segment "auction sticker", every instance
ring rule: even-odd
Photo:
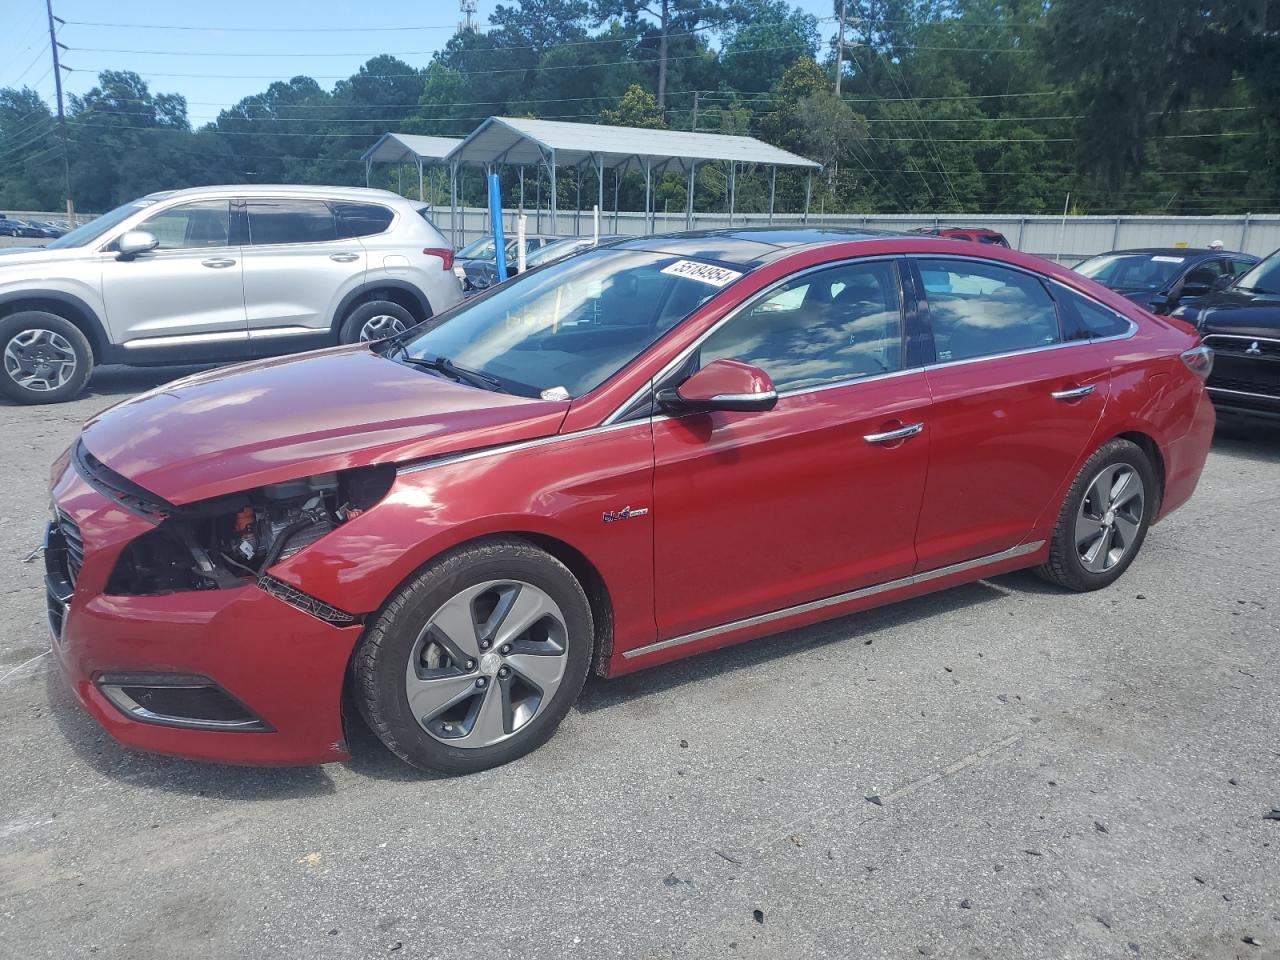
[[[690,279],[717,287],[724,287],[741,277],[742,273],[728,269],[703,263],[686,260],[679,260],[662,269],[662,273]]]
[[[1162,263],[1183,263],[1186,258],[1184,257],[1168,256],[1153,256],[1151,261]]]

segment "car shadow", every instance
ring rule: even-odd
[[[1280,463],[1280,426],[1273,426],[1268,423],[1243,423],[1220,421],[1217,426],[1213,440],[1212,452],[1265,463]]]
[[[1021,592],[1035,577],[1031,575],[1006,583],[1006,577],[973,582],[934,593],[780,633],[651,668],[616,679],[590,677],[574,709],[587,714],[691,684],[695,684],[806,651],[834,645],[845,645],[855,654],[897,626],[913,623],[926,630],[931,619],[999,599],[1011,592]]]
[[[116,365],[101,366],[94,369],[82,397],[89,398],[97,396],[108,397],[141,393],[177,379],[212,368],[217,364],[196,364],[156,367],[135,367]]]
[[[57,668],[46,669],[46,689],[49,711],[65,740],[80,759],[104,777],[144,789],[225,800],[288,800],[326,795],[336,792],[333,781],[321,766],[297,767],[254,767],[207,763],[130,750],[116,743],[76,701]]]

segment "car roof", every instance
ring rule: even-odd
[[[423,202],[410,200],[390,191],[363,187],[320,185],[274,184],[241,184],[237,185],[210,185],[148,194],[146,199],[163,200],[179,197],[196,197],[204,195],[221,195],[229,193],[245,197],[266,196],[275,197],[290,196],[361,200],[396,201],[421,204]]]
[[[748,268],[755,267],[802,247],[863,240],[869,241],[895,237],[910,237],[905,233],[864,229],[857,230],[822,227],[760,227],[697,231],[635,238],[611,245],[610,250],[633,249],[721,262]]]

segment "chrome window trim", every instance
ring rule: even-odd
[[[895,262],[902,259],[902,254],[886,254],[868,257],[851,257],[819,264],[788,275],[767,286],[739,305],[689,345],[622,403],[602,422],[602,426],[611,425],[633,404],[686,360],[710,337],[726,324],[781,287],[799,278],[821,271],[844,265],[879,262]],[[851,377],[810,388],[778,391],[779,398],[819,388],[827,388],[865,382],[873,377]],[[899,297],[899,308],[904,336],[906,325],[904,293],[900,274],[897,278]],[[890,375],[917,370],[921,368],[905,368],[898,371],[889,371]]]
[[[1211,340],[1216,339],[1225,339],[1245,341],[1250,343],[1256,341],[1274,343],[1280,343],[1280,338],[1276,338],[1257,336],[1250,336],[1234,334],[1228,334],[1212,333],[1204,336],[1203,339],[1206,343]]]
[[[764,624],[864,598],[994,564],[1033,553],[1043,547],[1045,541],[1040,540],[1022,544],[997,553],[953,564],[929,571],[866,587],[829,597],[783,608],[771,612],[733,621],[622,652],[623,659],[631,659],[738,630]]]
[[[1276,401],[1280,401],[1280,393],[1276,394],[1267,394],[1236,390],[1226,388],[1211,386],[1206,387],[1209,393],[1214,393],[1246,397]]]

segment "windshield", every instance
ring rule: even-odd
[[[1075,267],[1076,271],[1106,286],[1116,288],[1157,289],[1167,284],[1188,261],[1188,256],[1150,254],[1105,254],[1085,261]]]
[[[127,203],[76,228],[47,244],[45,248],[64,248],[84,246],[90,244],[112,228],[139,211],[153,204],[157,201],[144,198]]]
[[[1257,264],[1239,278],[1234,285],[1237,289],[1241,289],[1250,292],[1280,295],[1280,250]]]
[[[593,250],[521,275],[458,310],[406,343],[406,356],[424,361],[445,356],[457,366],[497,380],[503,389],[521,396],[566,399],[588,393],[626,365],[657,339],[740,276],[739,272],[643,250]]]
[[[490,236],[475,241],[460,250],[456,255],[456,259],[495,259],[495,246],[494,239]]]

